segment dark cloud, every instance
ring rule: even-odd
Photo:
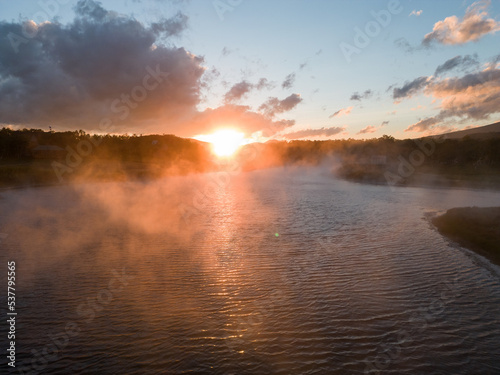
[[[412,46],[410,44],[406,39],[401,37],[395,40],[394,39],[394,44],[405,52],[410,53],[408,52],[412,52],[417,48],[415,48]]]
[[[446,72],[448,72],[457,68],[465,69],[469,67],[478,65],[477,55],[470,55],[460,56],[460,55],[446,61],[446,62],[442,64],[437,67],[435,72],[435,76],[438,76]]]
[[[288,89],[292,88],[295,81],[296,75],[295,73],[290,73],[292,74],[287,75],[285,79],[282,84],[282,88],[284,89]]]
[[[335,127],[325,128],[323,127],[319,129],[310,129],[300,130],[295,132],[284,134],[283,137],[289,139],[298,139],[310,137],[318,137],[322,136],[326,137],[330,137],[344,132],[347,129],[344,127]]]
[[[254,85],[246,81],[242,81],[232,86],[230,90],[226,93],[224,98],[226,102],[230,102],[241,99],[241,98],[251,90],[253,89]]]
[[[403,98],[410,97],[418,92],[424,88],[428,83],[430,77],[419,77],[409,82],[405,82],[405,84],[400,88],[397,87],[393,88],[393,99],[398,99]]]
[[[474,3],[467,8],[464,18],[460,19],[455,16],[451,16],[435,23],[432,33],[426,34],[421,44],[428,47],[433,43],[445,44],[450,45],[463,44],[469,42],[478,40],[485,35],[497,32],[500,28],[500,24],[492,18],[488,18],[487,8],[491,5],[489,0],[482,0]]]
[[[91,0],[80,0],[75,6],[75,12],[82,17],[86,17],[98,21],[103,20],[108,15],[108,11],[105,10],[98,2]]]
[[[261,78],[257,84],[256,83],[255,87],[257,90],[268,89],[272,89],[274,86],[274,84],[270,82],[265,78]]]
[[[0,22],[0,123],[21,124],[25,126],[40,127],[46,125],[56,125],[60,128],[80,128],[90,130],[99,130],[99,121],[107,116],[112,119],[117,131],[126,131],[131,128],[146,130],[159,127],[167,121],[175,123],[176,119],[192,112],[199,101],[200,79],[204,73],[203,60],[182,48],[168,47],[157,42],[158,36],[167,37],[178,34],[185,25],[186,18],[179,14],[168,20],[164,20],[148,27],[132,18],[122,16],[107,11],[97,2],[87,0],[76,3],[76,19],[68,25],[56,23],[30,24],[36,31],[31,39],[19,45],[17,54],[8,35],[23,35],[23,24]]]
[[[279,98],[273,97],[270,98],[258,108],[262,111],[270,117],[274,117],[277,114],[289,111],[296,107],[303,100],[299,94],[293,94],[282,100],[277,99]]]
[[[159,22],[152,23],[150,26],[151,31],[156,35],[162,37],[167,38],[173,36],[177,36],[181,34],[187,27],[188,17],[182,13],[178,12],[175,16],[169,19],[162,18]]]
[[[350,100],[353,100],[360,101],[363,99],[368,99],[373,95],[373,91],[369,89],[364,92],[365,93],[360,94],[357,92],[353,93],[350,98]]]
[[[40,25],[29,21],[24,24],[17,22],[0,22],[0,123],[37,128],[51,126],[56,129],[82,129],[92,132],[135,132],[140,133],[167,132],[182,136],[193,136],[210,132],[220,127],[222,123],[231,123],[249,135],[256,132],[269,136],[295,125],[295,120],[275,120],[275,114],[287,112],[303,100],[296,93],[283,100],[271,97],[262,107],[262,112],[252,110],[248,107],[230,103],[243,97],[251,90],[271,89],[274,85],[263,77],[256,84],[244,81],[233,86],[226,95],[226,103],[218,108],[197,109],[202,99],[201,90],[207,88],[220,74],[216,68],[207,69],[202,58],[182,48],[175,47],[170,38],[178,36],[187,26],[187,18],[182,12],[148,25],[142,23],[133,18],[108,11],[99,3],[91,0],[81,0],[76,3],[74,20],[67,24],[45,22]],[[12,34],[18,37],[13,44]],[[105,127],[100,126],[102,119],[106,123]],[[28,31],[30,38],[22,36]]]
[[[252,90],[255,89],[259,90],[272,88],[273,85],[265,78],[261,78],[257,84],[253,84],[246,81],[245,80],[236,84],[232,86],[230,90],[225,94],[224,99],[226,103],[234,102],[240,99]]]

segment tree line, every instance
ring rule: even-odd
[[[252,144],[242,147],[236,157],[242,169],[256,169],[282,165],[317,165],[333,157],[340,166],[339,171],[344,177],[356,179],[379,178],[387,171],[400,174],[398,169],[417,165],[420,171],[433,171],[439,173],[448,173],[453,170],[462,173],[478,173],[500,171],[500,136],[478,139],[468,136],[461,139],[451,139],[429,138],[398,140],[391,136],[385,135],[381,137],[365,140],[346,139],[338,140],[312,141],[297,140],[287,141],[271,141],[260,144]],[[113,162],[129,165],[133,163],[144,165],[154,165],[162,170],[173,168],[178,173],[204,172],[217,170],[220,166],[217,159],[211,151],[209,144],[168,134],[156,135],[91,135],[82,130],[58,132],[35,129],[14,130],[5,127],[0,130],[0,164],[31,162],[41,158],[51,162],[57,161],[61,162],[84,142],[94,145],[89,155],[85,155],[85,163]],[[252,148],[255,152],[245,152]]]

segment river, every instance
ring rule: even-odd
[[[427,218],[452,207],[500,205],[500,192],[461,189],[399,188],[356,184],[334,178],[326,168],[279,168],[238,174],[212,174],[170,178],[147,182],[101,183],[4,191],[0,193],[1,264],[1,285],[6,285],[7,261],[16,261],[16,362],[19,373],[82,374],[500,374],[500,269],[481,257],[448,241],[433,228]],[[2,353],[7,351],[7,325],[1,325]],[[2,310],[8,299],[1,294]]]

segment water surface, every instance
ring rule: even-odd
[[[0,204],[0,231],[8,235],[1,243],[0,262],[17,261],[18,290],[17,361],[39,373],[70,374],[356,374],[380,372],[386,374],[500,374],[500,270],[482,257],[449,243],[427,221],[425,216],[457,206],[491,206],[500,204],[500,193],[475,190],[396,188],[355,184],[335,179],[322,169],[288,169],[284,168],[233,175],[210,175],[173,178],[152,182],[94,184],[1,192]],[[71,337],[65,332],[68,324],[79,331]],[[54,341],[60,344],[54,354]]]

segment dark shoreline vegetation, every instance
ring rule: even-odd
[[[379,138],[366,140],[286,141],[271,141],[243,146],[229,163],[223,163],[212,154],[209,144],[191,139],[186,139],[170,135],[90,135],[83,131],[49,132],[37,129],[12,130],[3,127],[0,131],[0,188],[35,186],[76,182],[158,178],[170,175],[182,175],[218,171],[229,167],[244,171],[287,165],[325,165],[340,177],[352,181],[364,183],[404,186],[434,186],[451,187],[500,188],[500,133],[493,133],[488,137],[475,138],[471,136],[455,139],[430,138],[398,140],[386,135]]]
[[[484,256],[494,263],[500,266],[500,207],[490,207],[486,208],[472,207],[464,207],[462,208],[453,208],[449,210],[443,215],[433,218],[432,222],[437,228],[440,233],[457,243],[472,250]]]

